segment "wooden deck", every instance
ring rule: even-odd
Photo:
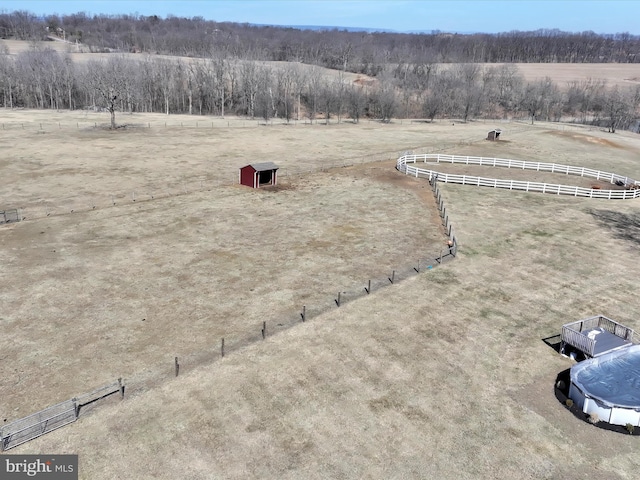
[[[564,354],[567,344],[583,353],[588,357],[596,357],[618,349],[627,347],[633,344],[633,330],[610,319],[600,315],[562,325],[561,346],[560,352]]]
[[[584,335],[594,339],[592,357],[596,357],[612,351],[632,345],[632,342],[623,338],[617,336],[601,328],[596,328],[580,332]]]

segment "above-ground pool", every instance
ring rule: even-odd
[[[592,416],[597,415],[598,419],[615,425],[627,425],[640,426],[640,345],[634,345],[577,363],[570,370],[570,382],[569,397],[583,412]]]

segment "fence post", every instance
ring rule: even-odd
[[[75,396],[72,400],[74,404],[74,413],[76,420],[79,416],[80,410],[80,405],[79,405],[76,397]]]
[[[266,321],[263,321],[262,332],[261,330],[262,335],[262,339],[264,340],[266,336]]]
[[[124,385],[122,381],[122,377],[121,376],[118,380],[119,387],[121,400],[124,399],[125,386]]]
[[[368,283],[368,287],[365,287],[365,290],[367,294],[370,294],[371,290],[371,281],[369,278]]]
[[[175,357],[175,376],[177,377],[179,374],[179,364],[178,357]]]
[[[417,267],[414,267],[414,269],[418,274],[420,270],[420,260],[418,260],[417,265]]]
[[[341,292],[338,292],[338,296],[336,300],[335,301],[338,307],[340,307],[341,296]]]
[[[224,336],[221,340],[221,357],[224,357],[225,353],[225,343]]]
[[[395,270],[392,271],[392,276],[388,278],[392,285],[394,283],[395,277]]]
[[[301,314],[302,322],[305,322],[306,318],[306,307],[307,306],[303,305],[302,313]]]

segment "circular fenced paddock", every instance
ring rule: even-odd
[[[610,199],[629,199],[640,198],[640,183],[628,177],[612,173],[585,168],[566,165],[484,157],[437,154],[406,154],[397,159],[396,168],[407,175],[431,179],[436,178],[439,182],[489,187],[523,191],[591,198]],[[422,168],[410,165],[417,163],[444,163],[498,167],[541,172],[559,173],[591,178],[608,182],[614,185],[623,186],[625,189],[597,189],[574,186],[525,181],[511,180],[445,173],[429,168]]]

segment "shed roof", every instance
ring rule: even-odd
[[[275,163],[271,162],[264,162],[260,163],[254,163],[249,165],[257,171],[260,171],[275,170],[279,168]]]
[[[502,131],[501,129],[497,128],[495,129],[493,129],[488,132],[494,132],[501,133]]]

